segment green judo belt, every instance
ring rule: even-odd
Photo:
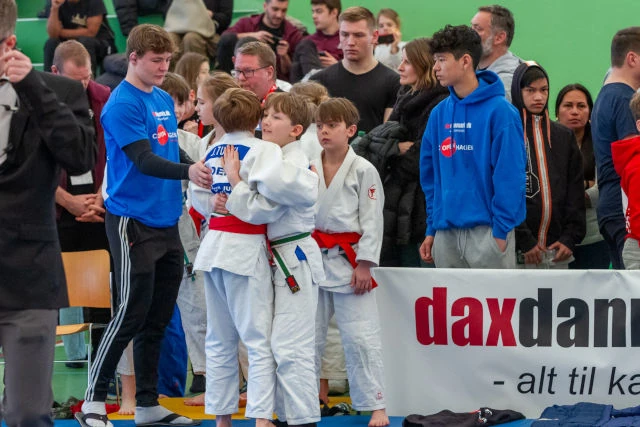
[[[281,271],[285,277],[285,281],[291,292],[294,293],[298,292],[300,288],[295,278],[291,273],[284,260],[278,250],[279,246],[309,237],[311,233],[307,232],[276,240],[270,242],[272,254],[277,266]]]

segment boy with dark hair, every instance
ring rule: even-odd
[[[490,71],[475,71],[482,53],[480,36],[468,26],[448,26],[433,35],[430,45],[435,61],[434,71],[441,84],[448,87],[451,95],[433,109],[422,141],[420,164],[420,178],[427,204],[427,226],[426,237],[420,249],[421,256],[426,262],[435,263],[436,267],[463,268],[516,268],[514,228],[525,219],[525,155],[522,126],[516,110],[504,97],[504,86],[496,74]]]
[[[285,206],[273,203],[265,198],[241,178],[239,158],[231,146],[226,147],[224,167],[233,190],[226,204],[229,211],[245,221],[267,223],[267,234],[274,258],[273,278],[274,286],[274,314],[272,327],[271,346],[277,367],[276,412],[279,422],[285,422],[290,426],[314,426],[320,419],[320,411],[318,403],[318,384],[315,368],[315,321],[318,298],[318,284],[324,277],[321,254],[317,244],[310,235],[314,228],[315,210],[313,205]],[[309,168],[309,161],[302,150],[299,139],[311,122],[311,112],[307,102],[288,93],[274,93],[267,98],[262,119],[263,139],[281,146],[284,161],[293,166],[304,170]]]
[[[326,278],[320,284],[316,325],[316,369],[319,374],[329,321],[334,314],[341,335],[346,361],[352,401],[356,410],[373,412],[368,427],[381,427],[389,424],[384,395],[382,349],[379,320],[370,268],[378,266],[382,241],[384,196],[379,174],[373,165],[355,153],[349,145],[349,139],[356,134],[359,114],[354,104],[345,98],[333,98],[321,103],[315,114],[319,140],[323,148],[321,157],[314,160],[320,180],[316,219],[316,229],[313,235],[321,248]]]
[[[339,25],[338,18],[341,12],[341,0],[311,0],[312,16],[316,32],[308,36],[299,43],[295,51],[290,76],[290,81],[294,83],[299,81],[313,70],[320,70],[328,67],[336,63],[343,58],[343,53],[339,46]]]
[[[624,269],[622,253],[626,231],[620,188],[620,177],[616,174],[611,155],[611,147],[613,142],[625,139],[638,133],[635,122],[629,108],[629,103],[633,95],[640,87],[640,62],[637,57],[640,53],[640,27],[630,27],[617,32],[611,43],[611,72],[600,92],[594,105],[591,117],[591,126],[594,152],[597,168],[597,181],[600,192],[597,213],[600,232],[609,246],[610,255],[614,269]]]
[[[143,23],[132,30],[127,41],[128,72],[125,80],[114,90],[101,115],[108,157],[105,224],[114,263],[114,278],[119,290],[120,303],[105,331],[92,367],[82,411],[75,415],[81,425],[91,427],[111,427],[105,408],[109,376],[113,373],[125,347],[135,336],[134,355],[136,370],[136,405],[135,422],[139,425],[162,423],[174,425],[195,425],[200,423],[174,413],[158,404],[158,375],[157,368],[164,331],[172,315],[183,273],[184,256],[177,225],[182,209],[182,193],[180,180],[189,179],[200,186],[209,186],[211,181],[210,171],[200,162],[194,163],[178,145],[177,122],[172,98],[159,88],[167,72],[174,49],[170,36],[160,27]]]
[[[568,268],[569,263],[574,260],[573,253],[575,246],[581,242],[586,231],[585,205],[582,157],[573,132],[567,128],[549,119],[548,109],[549,83],[546,71],[535,62],[525,62],[515,70],[512,87],[512,104],[521,111],[524,129],[527,158],[526,220],[516,228],[516,244],[519,268]]]
[[[620,177],[621,186],[627,198],[625,213],[626,227],[627,232],[622,253],[622,258],[626,270],[640,270],[640,174],[640,135],[612,143],[611,148],[612,159],[617,173]],[[640,94],[635,93],[630,102],[630,109],[636,122],[636,128],[640,133]]]

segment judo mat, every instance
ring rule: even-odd
[[[215,427],[215,417],[204,413],[204,406],[197,407],[183,405],[184,398],[166,398],[160,400],[160,403],[167,408],[177,413],[196,419],[202,420],[201,427]],[[323,417],[321,421],[318,423],[318,427],[367,427],[371,415],[349,415],[343,416]],[[109,417],[115,427],[136,427],[132,416],[123,416],[116,414],[110,414]],[[233,415],[232,422],[234,427],[254,427],[256,421],[244,418],[244,408],[240,408],[239,412]],[[351,404],[349,396],[331,396],[329,403],[330,407],[343,402]],[[529,427],[534,420],[521,420],[513,422],[500,425],[507,427]],[[55,420],[55,427],[75,427],[79,426],[78,422],[74,420]],[[403,417],[390,417],[390,423],[389,427],[402,427]]]
[[[160,399],[160,403],[167,408],[177,413],[196,419],[202,420],[201,427],[215,427],[215,417],[204,413],[204,406],[197,407],[183,405],[184,398],[166,398]],[[367,427],[370,415],[347,415],[343,416],[323,417],[317,427]],[[132,416],[122,416],[116,413],[108,415],[115,427],[136,427]],[[254,427],[256,421],[244,418],[244,408],[240,408],[239,412],[233,415],[233,421],[232,422],[234,427]],[[511,427],[529,427],[535,420],[528,419],[502,424],[500,426]],[[54,427],[79,427],[77,420],[68,419],[70,420],[55,420]],[[339,403],[345,402],[350,404],[350,398],[347,396],[331,396],[329,405],[333,406]],[[402,427],[403,417],[390,417],[390,423],[389,427]],[[6,426],[3,421],[2,426]]]
[[[318,427],[367,427],[370,416],[359,415],[350,415],[344,416],[325,417],[318,423]],[[234,419],[232,423],[234,427],[251,427],[255,426],[255,421],[246,419]],[[529,427],[534,420],[522,420],[509,423],[501,424],[501,426],[510,427]],[[55,420],[55,427],[76,427],[80,425],[74,420]],[[128,420],[111,420],[115,427],[135,427],[134,421],[130,419]],[[402,422],[405,417],[390,417],[390,427],[402,427]],[[203,427],[215,427],[215,420],[211,419],[204,419],[201,425]]]

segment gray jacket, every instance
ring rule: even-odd
[[[485,69],[495,72],[499,76],[505,87],[506,99],[511,103],[511,86],[514,72],[519,65],[524,61],[510,51],[509,51],[497,59],[488,67]]]

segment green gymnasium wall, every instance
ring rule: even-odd
[[[447,24],[469,24],[478,7],[496,2],[510,9],[514,14],[516,25],[515,35],[511,50],[523,59],[534,59],[549,72],[552,97],[550,101],[555,102],[555,96],[561,87],[569,83],[581,82],[596,96],[609,65],[609,52],[611,39],[617,30],[640,24],[640,0],[504,0],[500,1],[440,0],[368,0],[364,1],[342,0],[343,7],[362,5],[376,12],[382,7],[391,7],[398,12],[402,20],[403,39],[408,40],[416,37],[429,36]],[[310,13],[310,0],[290,0],[289,13],[304,21],[309,27],[313,28]]]
[[[547,69],[550,76],[552,103],[558,90],[565,84],[576,82],[585,84],[595,97],[601,85],[604,74],[609,66],[609,47],[612,36],[619,29],[634,25],[640,25],[640,0],[609,0],[605,1],[581,0],[501,0],[501,4],[509,8],[514,14],[516,22],[516,33],[511,50],[524,59],[534,59]],[[403,39],[408,40],[417,37],[430,35],[447,24],[468,24],[478,6],[492,3],[487,2],[464,0],[369,0],[363,1],[343,0],[343,7],[363,5],[375,12],[383,7],[392,7],[398,11],[403,21]],[[30,43],[35,47],[46,40],[46,29],[43,21],[35,23],[19,23],[17,33],[25,42],[37,38]],[[309,0],[290,0],[289,14],[301,20],[313,31]],[[40,9],[45,0],[17,0],[20,17],[34,16],[33,11]],[[262,10],[262,0],[235,0],[235,11]],[[108,12],[113,13],[112,0],[106,0]],[[112,26],[118,32],[117,22],[113,17]],[[244,13],[235,13],[236,19]]]

